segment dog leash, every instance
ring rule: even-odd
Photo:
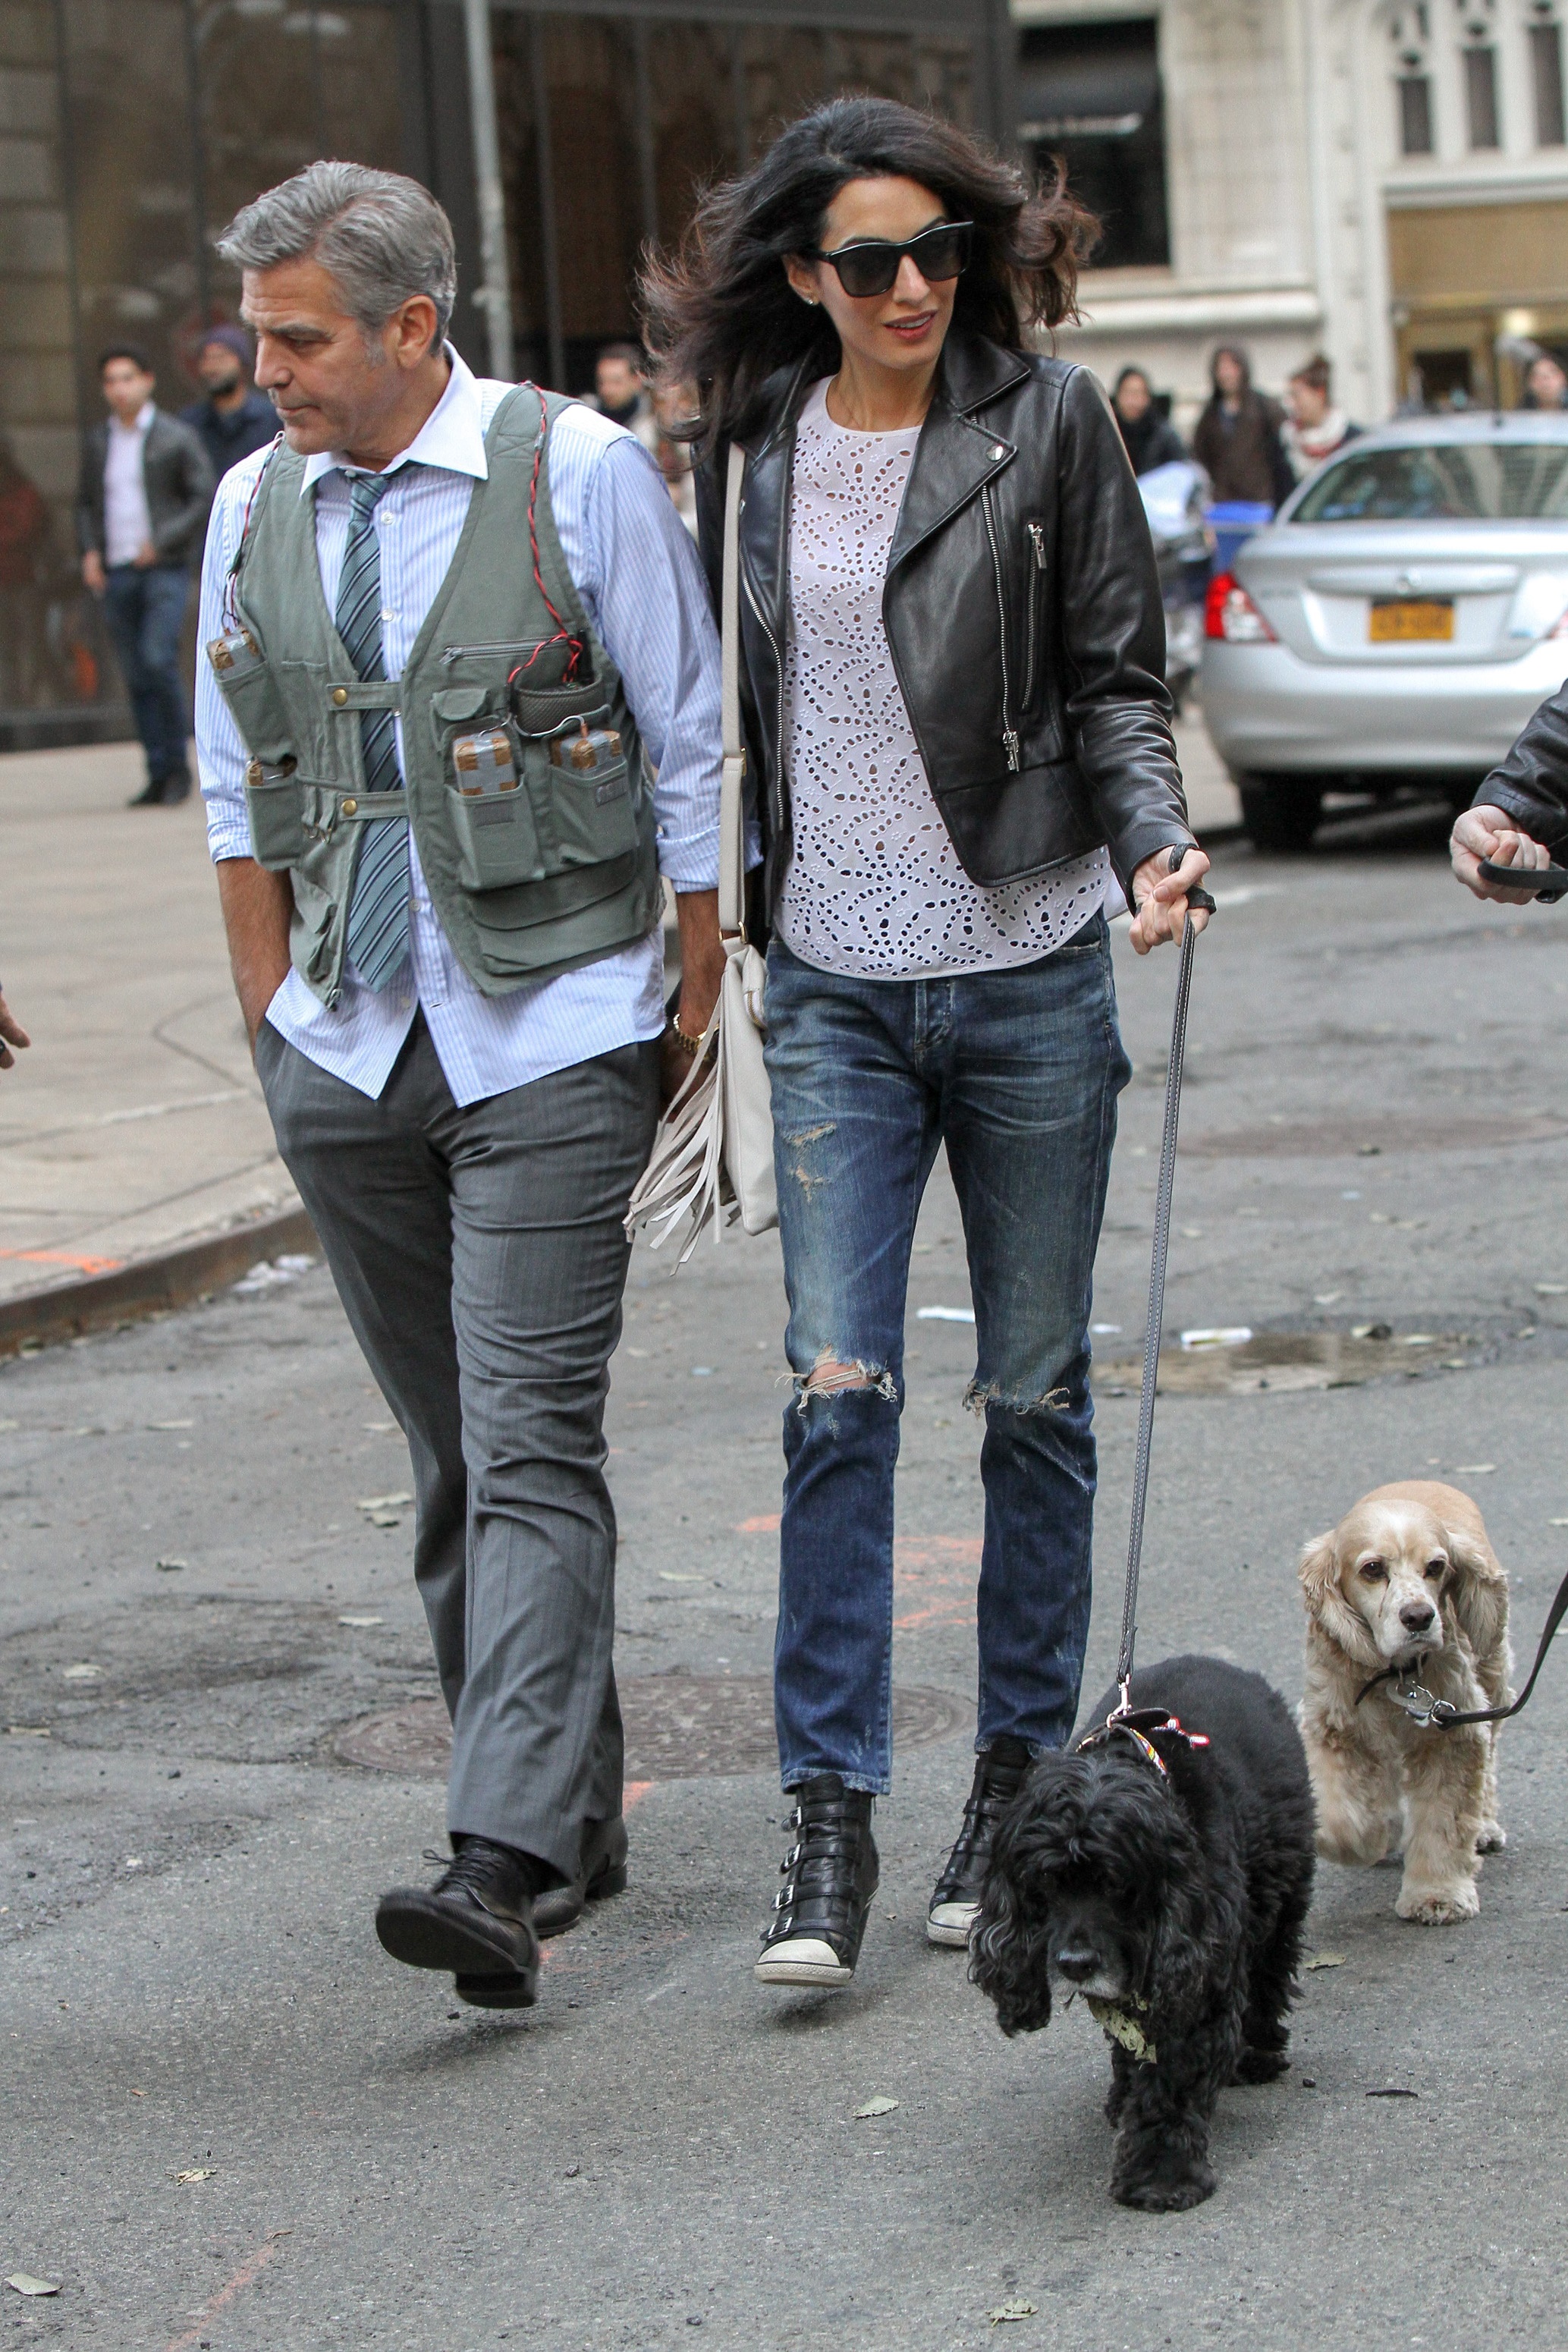
[[[1418,1726],[1446,1729],[1462,1725],[1504,1721],[1520,1713],[1530,1698],[1549,1648],[1568,1610],[1568,1579],[1565,1575],[1549,1610],[1533,1664],[1523,1690],[1510,1706],[1471,1710],[1457,1710],[1450,1702],[1437,1698],[1415,1679],[1407,1689],[1400,1686],[1400,1677],[1407,1673],[1413,1677],[1419,1674],[1425,1654],[1419,1655],[1412,1668],[1392,1666],[1367,1681],[1357,1695],[1356,1706],[1375,1689],[1386,1682],[1394,1685],[1388,1695],[1393,1703],[1402,1708]]]
[[[1165,1297],[1181,1089],[1197,929],[1190,919],[1184,923],[1176,992],[1155,1208],[1153,1254],[1134,1469],[1133,1503],[1120,1647],[1116,1675],[1120,1700],[1103,1729],[1089,1735],[1093,1743],[1113,1728],[1123,1728],[1142,1752],[1166,1769],[1147,1737],[1148,1730],[1166,1727],[1180,1731],[1179,1724],[1158,1710],[1134,1712],[1131,1698],[1137,1601]],[[1216,902],[1207,892],[1197,887],[1186,893],[1189,910],[1216,911]],[[1184,853],[1172,849],[1170,871],[1178,870]]]

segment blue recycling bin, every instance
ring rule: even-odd
[[[1215,572],[1230,572],[1237,555],[1246,540],[1271,520],[1275,509],[1268,504],[1242,501],[1224,501],[1209,506],[1205,515],[1215,534]]]

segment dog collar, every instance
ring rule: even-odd
[[[1445,1727],[1447,1720],[1457,1713],[1450,1703],[1437,1698],[1417,1680],[1427,1654],[1421,1652],[1409,1666],[1392,1665],[1365,1682],[1354,1701],[1357,1707],[1371,1692],[1385,1684],[1391,1685],[1386,1696],[1418,1726]]]
[[[1114,1734],[1129,1738],[1142,1756],[1168,1781],[1170,1770],[1148,1735],[1159,1731],[1179,1738],[1194,1749],[1206,1748],[1210,1744],[1207,1736],[1186,1731],[1177,1717],[1157,1708],[1126,1712],[1113,1711],[1103,1725],[1094,1728],[1075,1745],[1078,1753],[1107,1742]]]

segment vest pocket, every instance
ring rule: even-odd
[[[503,793],[467,795],[448,787],[445,798],[459,852],[458,878],[465,888],[476,894],[542,878],[543,869],[532,810],[527,792],[520,788]]]
[[[594,738],[568,736],[552,744],[549,773],[552,812],[562,869],[595,865],[624,855],[637,846],[637,815],[628,763],[619,751],[619,738],[601,734]],[[593,751],[593,764],[578,764],[571,756],[579,744]]]
[[[292,758],[284,765],[273,766],[253,758],[246,772],[246,798],[253,851],[257,863],[270,870],[282,870],[298,865],[309,845],[305,818],[305,786],[295,772]]]

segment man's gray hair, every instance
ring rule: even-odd
[[[257,197],[240,211],[215,244],[218,254],[239,269],[265,270],[297,259],[313,258],[329,272],[341,292],[345,308],[369,336],[375,336],[402,303],[420,294],[432,299],[437,313],[436,344],[446,333],[456,295],[456,263],[452,226],[443,207],[421,184],[410,177],[342,161],[319,161]]]

